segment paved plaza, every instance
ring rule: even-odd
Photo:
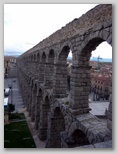
[[[105,115],[106,108],[107,110],[108,108],[109,102],[91,102],[93,103],[89,103],[89,106],[92,110],[90,112],[95,115],[97,116],[101,116]]]

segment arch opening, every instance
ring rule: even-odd
[[[39,126],[39,120],[40,120],[40,104],[41,104],[41,100],[42,100],[42,92],[40,88],[37,94],[37,91],[36,91],[36,103],[35,103],[35,129],[37,130]],[[38,95],[37,95],[38,94]]]
[[[65,129],[65,122],[64,117],[59,107],[57,107],[54,111],[54,113],[51,119],[50,123],[50,127],[48,129],[49,135],[47,143],[49,144],[48,146],[52,148],[61,148],[61,131],[62,133]]]
[[[42,63],[45,63],[46,61],[46,56],[45,52],[43,52],[42,57]]]
[[[46,60],[46,55],[44,51],[42,54],[40,65],[39,72],[40,75],[39,78],[40,83],[44,83],[45,70]]]
[[[54,92],[56,96],[56,97],[60,98],[67,97],[68,93],[69,95],[70,87],[70,78],[69,73],[68,69],[69,71],[68,64],[70,68],[70,63],[71,59],[70,62],[68,58],[67,60],[69,54],[71,51],[69,47],[70,46],[64,46],[61,51],[58,58],[57,65],[53,66],[55,67],[54,72],[54,77],[56,80],[54,82]],[[58,83],[58,87],[56,86]]]
[[[32,106],[31,110],[32,108],[31,120],[34,121],[35,120],[36,108],[36,98],[37,100],[36,96],[37,90],[37,85],[35,84],[33,89],[32,90]]]
[[[34,63],[36,60],[36,55],[34,53]]]
[[[54,64],[54,55],[55,57],[54,50],[52,48],[49,52],[48,61],[48,63],[50,63]]]
[[[51,49],[49,52],[48,58],[46,63],[45,70],[45,77],[44,81],[45,83],[45,87],[49,89],[52,89],[53,84],[53,80],[54,66],[54,58],[55,54],[54,56],[54,50]]]
[[[112,48],[110,44],[109,44],[104,40],[100,38],[94,38],[96,39],[92,39],[83,50],[81,55],[85,57],[88,56],[87,62],[85,63],[88,67],[88,63],[89,61],[89,66],[91,66],[90,73],[86,75],[88,76],[89,74],[90,78],[90,85],[88,86],[89,88],[89,93],[88,97],[89,107],[93,110],[89,111],[96,116],[97,116],[102,119],[106,119],[106,112],[108,109],[110,93],[111,85],[112,64]],[[93,108],[92,104],[94,105],[95,102],[98,106],[99,108],[100,106],[102,107],[102,111],[99,113]],[[99,102],[101,102],[101,105],[99,105]],[[98,115],[102,115],[101,117]],[[92,45],[93,43],[93,47]],[[105,105],[102,105],[103,104]]]
[[[98,46],[105,42],[105,40],[99,37],[96,37],[92,39],[88,41],[88,42],[83,48],[80,53],[78,51],[73,53],[74,55],[74,59],[78,54],[77,60],[74,64],[72,72],[73,79],[72,77],[73,81],[74,79],[74,84],[72,86],[72,92],[75,92],[74,96],[71,96],[71,101],[72,99],[71,106],[73,108],[79,108],[83,109],[83,113],[88,113],[91,109],[89,102],[91,102],[91,94],[90,96],[91,90],[92,88],[91,83],[93,83],[93,81],[91,81],[92,73],[90,72],[94,70],[93,69],[90,64],[91,62],[91,58],[90,60],[91,54],[96,50],[94,49],[98,49]],[[96,91],[98,91],[97,87],[100,86],[101,82],[99,83],[98,81],[98,85],[96,87]],[[104,52],[105,48],[101,51]],[[97,58],[100,59],[99,55]],[[84,109],[81,107],[84,106]],[[98,64],[98,60],[96,63]],[[78,94],[79,96],[76,95]],[[107,51],[105,52],[107,53]],[[107,54],[105,55],[107,56]],[[86,40],[85,41],[86,43]],[[82,97],[79,97],[80,96]]]
[[[65,142],[67,143],[69,148],[79,147],[80,146],[89,145],[90,143],[84,132],[79,129],[76,129],[72,134],[70,137],[70,139]]]
[[[67,60],[66,58],[67,62],[67,94],[70,94],[70,88],[71,90],[70,83],[72,70],[72,50],[70,48],[68,55]]]
[[[47,135],[48,121],[48,117],[50,110],[50,104],[48,96],[46,96],[43,104],[43,101],[41,105],[40,115],[39,130],[39,138],[42,140],[46,140],[47,139]]]
[[[38,52],[37,57],[37,62],[40,62],[40,54]]]

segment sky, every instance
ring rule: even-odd
[[[75,19],[80,17],[88,11],[96,6],[98,4],[4,4],[4,55],[20,55],[25,52],[56,31],[60,29],[68,23]],[[101,43],[97,48],[97,50],[93,51],[92,54],[93,57],[97,57],[99,56],[103,58],[112,58],[112,48],[109,44],[105,43]]]

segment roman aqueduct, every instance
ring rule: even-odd
[[[91,52],[100,44],[105,41],[112,46],[112,4],[100,4],[83,15],[79,18],[75,19],[64,27],[54,33],[17,58],[18,77],[21,93],[28,112],[31,119],[35,124],[35,129],[38,130],[38,134],[39,139],[45,141],[45,147],[50,148],[66,148],[82,146],[87,145],[95,147],[99,143],[110,143],[111,147],[112,135],[112,98],[110,97],[109,107],[107,115],[107,126],[99,119],[94,115],[89,112],[90,111],[88,99],[89,95],[89,91],[91,84],[90,70],[89,61],[91,56]],[[67,90],[67,71],[66,67],[67,59],[70,49],[72,52],[72,74],[70,82],[70,97],[68,97]],[[107,55],[107,51],[105,51]],[[111,93],[112,96],[112,90]]]

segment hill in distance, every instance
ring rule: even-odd
[[[99,62],[112,62],[112,59],[108,58],[101,58],[103,59],[99,59]],[[98,59],[98,57],[92,57],[91,56],[90,61],[96,61],[97,63]],[[72,57],[69,57],[66,59],[71,60],[72,60]]]

